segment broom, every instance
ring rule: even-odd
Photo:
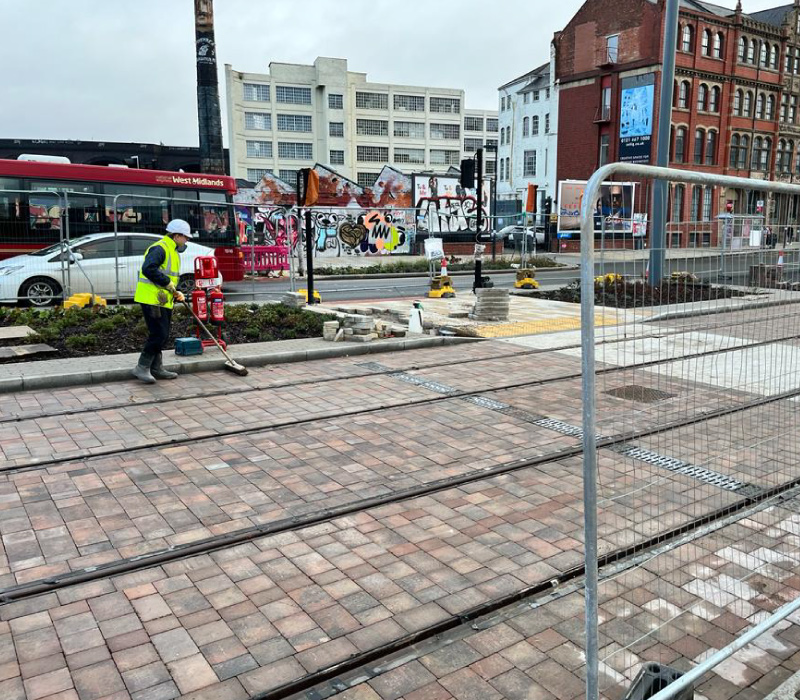
[[[223,368],[239,376],[246,376],[248,372],[247,368],[237,362],[231,357],[205,325],[197,316],[185,298],[182,302],[194,319],[222,353],[227,360]]]

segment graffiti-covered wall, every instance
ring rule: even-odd
[[[430,176],[412,176],[427,184],[412,188],[412,177],[387,166],[381,172],[372,187],[365,188],[318,164],[316,169],[320,177],[320,197],[312,212],[312,237],[316,256],[360,256],[416,253],[415,239],[419,236],[475,232],[477,203],[474,190],[455,189],[459,178],[450,176],[435,176],[436,192],[430,192]],[[288,239],[296,246],[299,223],[296,212],[292,210],[296,202],[295,188],[276,177],[267,174],[255,188],[241,188],[235,198],[237,219],[241,242],[246,245],[285,245]],[[484,202],[484,213],[488,206],[488,195]],[[441,181],[441,195],[437,186]]]

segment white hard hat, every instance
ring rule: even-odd
[[[180,234],[190,238],[193,237],[189,223],[181,219],[173,219],[167,224],[166,231],[167,233],[176,234]]]

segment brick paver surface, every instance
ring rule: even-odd
[[[352,674],[352,688],[338,687],[342,698],[577,698],[583,695],[583,603],[579,579],[553,588],[546,584],[581,567],[583,560],[583,458],[574,455],[549,461],[240,544],[0,605],[0,698],[107,700],[174,698],[234,700],[274,689],[447,620],[454,628],[409,650],[402,662],[378,661]],[[0,474],[0,586],[6,588],[80,567],[92,566],[285,518],[317,514],[327,508],[580,446],[581,378],[546,381],[579,372],[581,359],[568,351],[509,356],[508,344],[484,344],[266,368],[252,372],[246,384],[273,388],[218,397],[214,416],[200,398],[180,398],[182,388],[194,393],[225,388],[235,378],[213,373],[154,387],[173,401],[135,406],[154,390],[133,384],[21,394],[5,415],[107,405],[99,411],[0,423],[0,442],[7,464],[123,445],[137,450]],[[797,477],[797,440],[792,433],[798,402],[784,399],[711,420],[705,414],[765,398],[760,390],[742,391],[635,368],[603,374],[598,386],[598,431],[606,435],[652,430],[674,421],[696,419],[691,426],[631,437],[627,444],[598,451],[599,543],[601,555],[649,541],[711,512],[734,512],[759,490]],[[602,684],[608,698],[620,699],[643,660],[657,660],[685,669],[796,595],[800,504],[789,500],[644,560],[604,572],[601,594]],[[760,698],[800,666],[799,615],[704,679],[699,691],[709,700]],[[492,618],[459,626],[459,615],[541,583],[553,597],[500,609]],[[174,446],[150,446],[173,436],[226,430],[256,424],[264,429]],[[603,393],[632,386],[675,394],[650,402]],[[451,398],[429,403],[442,383],[501,404]],[[365,370],[364,361],[404,370],[427,387]],[[268,426],[307,418],[309,423],[278,428]],[[741,337],[764,337],[755,325]],[[113,407],[128,391],[131,406]],[[621,453],[635,446],[650,452]]]

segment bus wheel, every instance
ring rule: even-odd
[[[20,288],[19,293],[20,302],[26,305],[36,307],[45,307],[60,301],[62,294],[62,288],[55,280],[45,277],[34,277],[24,282]]]
[[[180,276],[177,286],[177,289],[182,292],[185,296],[189,297],[195,288],[195,282],[193,274],[185,274]]]

